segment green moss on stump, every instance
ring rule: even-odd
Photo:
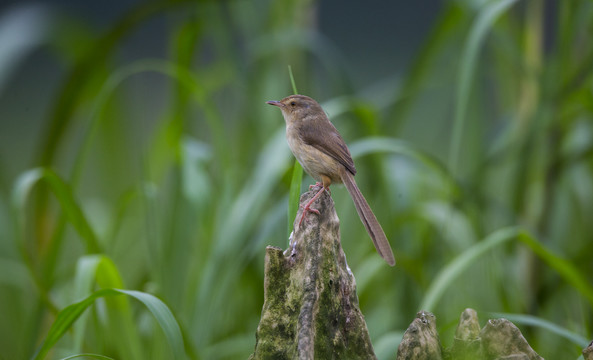
[[[260,323],[257,329],[255,350],[249,359],[376,359],[366,325],[358,304],[355,279],[348,266],[340,243],[339,222],[331,197],[326,192],[316,202],[313,207],[319,210],[320,214],[309,213],[298,229],[298,223],[302,213],[302,207],[297,216],[295,222],[295,231],[291,237],[290,246],[286,251],[273,247],[268,247],[266,251],[264,293],[265,298]],[[302,195],[300,201],[303,206],[315,193],[315,189]]]
[[[396,359],[401,360],[507,360],[515,359],[536,360],[544,360],[530,346],[517,327],[511,322],[505,319],[490,319],[481,330],[476,311],[468,308],[463,311],[456,331],[453,346],[448,349],[442,349],[436,327],[436,318],[432,313],[423,311],[417,313],[416,317],[406,331],[399,346]]]

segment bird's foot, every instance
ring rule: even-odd
[[[303,209],[302,215],[300,220],[299,223],[299,228],[304,219],[306,222],[306,216],[307,212],[315,213],[319,215],[320,215],[320,211],[316,209],[309,207],[305,206]]]
[[[321,182],[317,181],[316,183],[309,186],[309,190],[311,190],[316,187],[323,186]]]
[[[324,188],[328,193],[331,197],[331,191],[329,187],[325,188],[323,185],[323,183],[318,181],[318,182],[314,183],[316,184],[309,185],[309,190],[311,190],[317,188]]]
[[[305,217],[307,212],[311,212],[320,215],[320,214],[319,210],[312,208],[311,206],[315,200],[317,200],[324,190],[328,191],[327,190],[326,188],[322,186],[322,187],[313,197],[303,208],[302,214],[301,218],[299,222],[299,228]]]

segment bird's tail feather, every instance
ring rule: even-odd
[[[376,249],[379,254],[389,265],[394,266],[395,264],[395,259],[391,248],[387,238],[381,226],[369,206],[366,200],[360,191],[351,173],[344,169],[341,175],[342,181],[344,183],[352,198],[360,218],[373,242]]]

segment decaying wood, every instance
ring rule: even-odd
[[[299,228],[298,223],[301,217],[302,207],[297,215],[295,222],[296,231],[292,234],[289,248],[283,252],[280,248],[268,247],[266,251],[264,291],[264,302],[261,319],[256,332],[256,347],[250,359],[376,359],[364,318],[359,308],[355,280],[348,266],[340,243],[339,222],[331,197],[325,192],[313,205],[321,214],[308,213]],[[303,206],[315,193],[315,189],[302,195],[300,201]]]
[[[480,333],[483,351],[487,359],[509,359],[514,355],[517,359],[536,360],[544,359],[536,353],[530,346],[527,341],[523,336],[521,332],[513,323],[506,319],[490,319],[486,324]]]
[[[453,359],[466,360],[479,359],[483,358],[480,335],[480,327],[476,310],[467,308],[462,313],[456,331],[452,346],[450,350],[451,358]]]
[[[593,340],[588,346],[588,347],[583,350],[582,353],[585,360],[593,360]]]
[[[477,313],[472,309],[466,309],[461,315],[457,328],[452,348],[442,350],[438,335],[436,331],[436,320],[433,314],[426,312],[419,312],[405,334],[397,352],[397,360],[430,359],[467,360],[471,359],[482,360],[538,360],[543,359],[529,345],[517,327],[511,322],[505,319],[494,319],[488,320],[485,326],[480,330]]]
[[[321,214],[309,213],[299,228],[298,224],[301,218],[302,206],[294,222],[295,230],[291,236],[289,248],[285,250],[273,247],[266,248],[264,291],[264,302],[261,318],[256,333],[256,346],[249,360],[264,359],[376,359],[364,318],[359,308],[354,277],[348,266],[340,243],[339,222],[331,197],[325,192],[313,206]],[[406,331],[395,356],[397,360],[431,359],[462,360],[538,360],[543,359],[530,346],[518,328],[511,322],[505,319],[491,319],[480,329],[477,312],[472,309],[465,309],[461,315],[451,348],[442,349],[437,331],[435,315],[425,311],[419,312]],[[317,188],[301,195],[301,206],[315,195]],[[593,360],[593,343],[583,351],[584,360]]]
[[[431,313],[422,311],[417,313],[416,317],[406,331],[398,349],[397,355],[397,359],[414,360],[438,360],[442,359],[442,355],[441,346],[436,328],[436,321],[435,316]]]

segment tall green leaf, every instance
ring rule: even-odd
[[[110,333],[110,338],[115,340],[115,345],[118,349],[122,357],[131,358],[144,358],[140,339],[138,335],[137,327],[134,322],[130,305],[128,299],[123,297],[106,298],[109,327],[114,328]],[[123,281],[115,264],[106,255],[88,255],[80,258],[77,264],[74,293],[74,300],[85,298],[93,289],[96,282],[101,288],[124,288]],[[82,344],[85,332],[86,318],[85,314],[79,320],[74,329],[74,343],[73,350],[77,352],[82,350]]]
[[[471,94],[471,85],[480,50],[490,29],[499,16],[514,4],[518,0],[497,0],[488,2],[486,6],[481,10],[471,29],[459,62],[459,70],[456,94],[456,101],[454,117],[453,130],[449,155],[449,168],[453,174],[457,174],[459,157],[462,141],[463,130],[465,126],[467,109]]]
[[[36,168],[22,173],[16,181],[12,198],[13,205],[18,217],[18,229],[21,235],[24,235],[26,214],[25,209],[27,200],[35,184],[42,181],[48,184],[51,190],[58,200],[67,219],[74,227],[84,242],[88,253],[95,253],[100,252],[101,247],[95,233],[78,203],[73,194],[70,186],[58,175],[53,170],[46,168]]]
[[[168,341],[172,351],[172,359],[184,359],[184,349],[183,340],[179,326],[173,315],[167,306],[160,300],[154,296],[147,293],[132,290],[110,289],[103,289],[95,292],[81,301],[70,305],[60,311],[57,317],[49,331],[43,343],[37,352],[33,357],[34,360],[43,360],[49,351],[66,332],[70,329],[73,324],[88,307],[94,303],[97,298],[105,297],[127,295],[143,303],[153,315],[161,327]]]
[[[288,216],[287,233],[289,237],[292,231],[295,218],[298,211],[298,207],[300,202],[300,195],[303,175],[303,171],[302,167],[299,162],[295,158],[292,174],[289,193],[288,210]],[[290,64],[288,67],[290,80],[294,94],[298,94],[298,92],[292,70]]]

